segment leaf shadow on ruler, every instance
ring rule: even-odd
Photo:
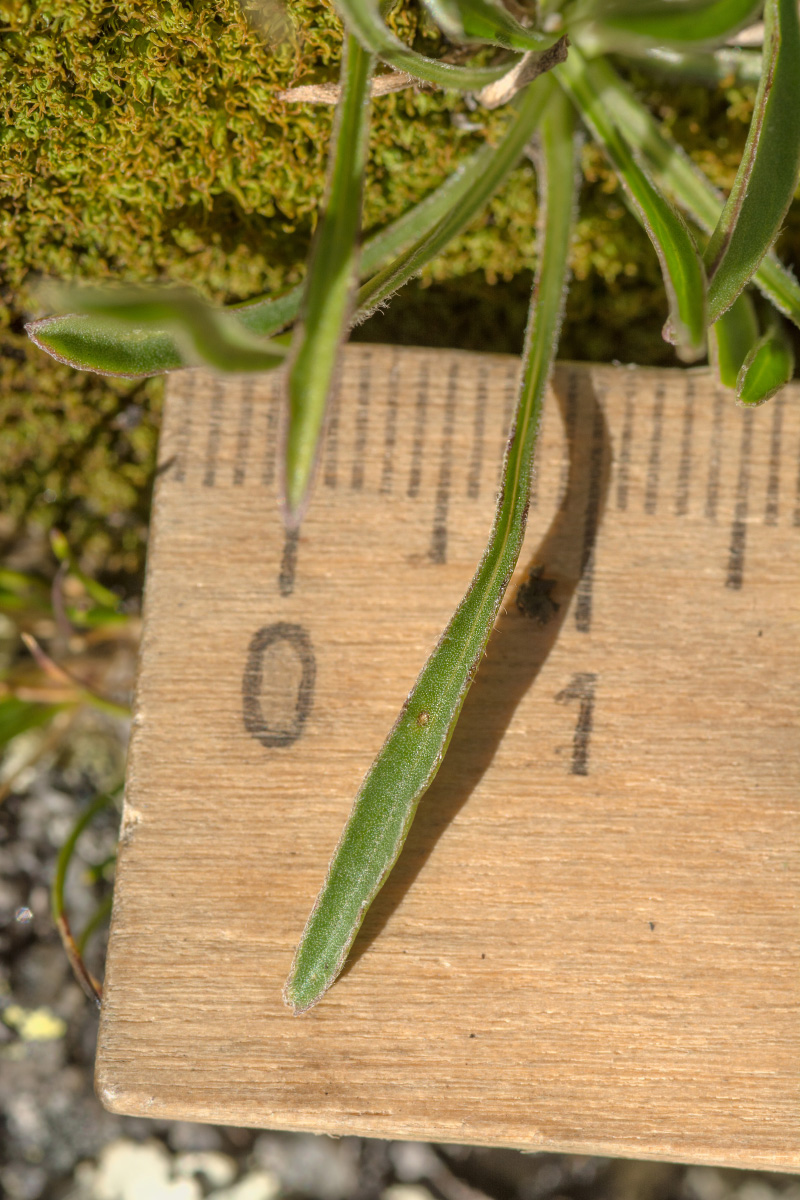
[[[358,934],[342,976],[346,976],[381,934],[434,850],[440,837],[464,806],[490,766],[519,705],[541,671],[567,619],[579,619],[580,593],[574,610],[570,603],[581,582],[590,589],[594,546],[606,504],[611,468],[611,439],[602,406],[588,375],[560,366],[551,382],[566,435],[566,476],[559,505],[550,526],[527,564],[525,579],[534,582],[526,600],[524,583],[509,591],[440,770],[422,800],[398,862],[373,903]],[[531,616],[529,599],[538,593],[545,603]],[[531,819],[535,818],[535,790],[531,792]]]

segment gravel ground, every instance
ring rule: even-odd
[[[0,782],[18,771],[14,787],[0,811],[0,1191],[9,1200],[276,1200],[572,1200],[800,1200],[800,1180],[796,1177],[653,1163],[348,1138],[340,1139],[117,1117],[102,1110],[91,1088],[98,1016],[72,977],[49,913],[49,889],[57,854],[83,805],[99,790],[114,787],[124,770],[125,724],[88,712],[72,725],[65,745],[44,750],[35,766],[18,769],[48,734],[39,732],[17,739],[0,771]],[[67,904],[76,928],[81,928],[111,885],[107,879],[87,883],[86,870],[114,853],[118,817],[110,808],[85,832],[67,882]],[[90,967],[101,975],[104,947],[101,935],[89,952]]]

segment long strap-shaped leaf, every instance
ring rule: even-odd
[[[59,361],[102,374],[129,377],[153,375],[180,366],[207,365],[220,371],[266,371],[282,364],[287,354],[286,347],[256,336],[228,311],[212,307],[191,291],[175,288],[131,287],[116,289],[62,286],[46,288],[49,305],[69,311],[67,316],[34,321],[25,326],[30,340]]]
[[[421,55],[404,44],[388,27],[382,17],[379,0],[338,0],[337,6],[347,28],[351,29],[365,48],[386,63],[419,79],[433,83],[441,87],[465,91],[477,91],[503,77],[509,70],[510,63],[492,67],[455,66]]]
[[[702,229],[709,233],[716,226],[723,208],[723,200],[711,183],[689,160],[680,146],[665,137],[654,118],[631,92],[607,61],[597,59],[588,65],[595,89],[601,97],[604,106],[628,141],[637,146],[661,183]],[[777,309],[800,327],[800,284],[771,252],[765,257],[754,276],[754,282]]]
[[[674,79],[705,84],[710,87],[717,87],[725,80],[733,79],[737,83],[759,83],[762,71],[762,56],[759,51],[735,47],[727,47],[711,51],[677,51],[666,48],[655,47],[637,51],[626,48],[626,58],[641,64],[648,73],[661,75]]]
[[[415,275],[456,237],[482,209],[515,167],[539,123],[554,86],[549,77],[541,77],[526,88],[517,101],[518,112],[500,143],[473,174],[471,187],[461,195],[444,216],[413,245],[360,288],[358,295],[359,318],[365,317]]]
[[[720,44],[755,20],[762,5],[762,0],[691,0],[651,3],[644,3],[640,0],[624,0],[624,3],[600,6],[597,15],[598,24],[612,35],[602,40],[609,43],[608,48],[624,46],[626,51],[630,37],[656,45],[688,48]]]
[[[573,45],[566,62],[555,68],[554,74],[570,96],[596,140],[604,149],[627,191],[658,255],[668,297],[670,314],[669,326],[670,340],[674,339],[681,354],[690,361],[704,353],[706,329],[706,289],[703,265],[691,236],[683,220],[653,184],[609,115],[584,58]]]
[[[742,160],[731,192],[706,250],[705,263],[709,278],[709,319],[714,321],[729,307],[752,277],[776,237],[796,189],[800,170],[800,17],[797,0],[766,0],[763,68],[751,124]]]
[[[420,800],[438,770],[485,646],[522,546],[528,506],[532,465],[544,394],[552,366],[561,322],[575,195],[576,161],[565,149],[572,144],[572,115],[562,97],[556,96],[543,121],[543,168],[540,174],[539,266],[534,288],[518,403],[504,466],[504,485],[486,553],[466,594],[421,673],[383,747],[363,783],[299,945],[283,997],[297,1014],[314,1005],[338,976],[363,917],[399,854]]]
[[[298,524],[308,495],[327,403],[333,386],[342,343],[348,331],[358,277],[358,247],[364,174],[366,165],[371,76],[374,59],[351,34],[346,34],[342,62],[342,85],[331,143],[329,175],[325,207],[317,230],[306,279],[301,320],[295,330],[290,368],[287,376],[288,414],[285,442],[284,475],[285,516],[289,524]]]

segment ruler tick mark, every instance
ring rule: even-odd
[[[579,632],[586,633],[590,632],[592,613],[592,595],[594,575],[594,553],[600,510],[600,497],[603,468],[605,422],[601,404],[595,399],[590,459],[589,480],[584,519],[581,560],[581,572],[576,591],[576,607],[575,611],[576,627]]]
[[[705,512],[706,518],[712,521],[716,521],[718,508],[723,432],[723,414],[725,398],[721,392],[716,392],[712,415],[711,439],[709,449],[709,467],[707,481]]]
[[[452,467],[452,447],[458,392],[459,365],[454,362],[450,368],[448,379],[448,388],[444,416],[440,454],[440,466],[435,503],[433,529],[429,557],[433,563],[442,564],[446,561],[447,541],[447,520],[451,485]]]
[[[399,356],[396,351],[389,372],[386,416],[384,436],[384,450],[380,488],[380,495],[390,495],[392,490],[398,414],[398,392]]]
[[[323,478],[325,486],[332,489],[337,488],[339,432],[339,410],[341,394],[341,381],[338,381],[330,400],[325,441],[325,464]]]
[[[371,355],[366,352],[360,368],[359,379],[354,451],[351,475],[351,489],[358,491],[363,490],[365,460],[368,432],[370,389],[370,369]]]
[[[783,395],[779,395],[772,401],[772,421],[770,439],[770,452],[764,521],[767,526],[774,526],[778,523],[779,507],[781,438],[784,400]]]
[[[621,511],[627,511],[634,415],[634,394],[630,386],[626,393],[623,427],[621,436],[617,475],[616,504],[617,509]]]
[[[286,531],[278,581],[280,595],[286,597],[291,595],[294,589],[297,561],[299,534],[297,530]]]
[[[654,515],[657,510],[661,460],[661,447],[663,427],[664,395],[664,387],[660,384],[657,388],[653,403],[650,448],[646,479],[644,510],[647,515]]]
[[[506,451],[509,439],[511,419],[517,394],[519,370],[515,363],[507,369],[505,378],[503,418],[501,437],[500,465],[498,475],[498,487],[502,487],[502,474]]]
[[[179,432],[177,442],[176,463],[173,479],[180,484],[185,481],[189,447],[191,442],[192,426],[192,410],[190,398],[188,391],[184,391],[181,396],[181,414],[178,425]]]
[[[746,543],[749,480],[752,439],[753,410],[746,410],[742,415],[742,425],[739,473],[737,483],[734,516],[731,533],[726,587],[735,590],[740,590],[743,583],[744,560]]]
[[[253,380],[249,378],[245,383],[243,388],[240,406],[233,478],[233,486],[241,486],[245,483],[248,450],[250,441],[253,409],[253,397],[254,385]]]
[[[485,364],[479,368],[475,394],[473,421],[473,443],[467,481],[467,496],[471,499],[477,499],[480,492],[480,481],[484,448],[485,432],[485,421],[487,401],[487,387],[488,369]]]
[[[692,449],[692,438],[694,418],[694,381],[689,377],[686,382],[682,430],[682,436],[675,502],[675,516],[685,516],[688,510],[691,471]]]
[[[204,473],[202,481],[203,486],[210,488],[215,486],[218,453],[221,434],[222,419],[224,408],[224,394],[220,384],[215,382],[210,402],[208,431],[204,467]]]
[[[284,377],[282,373],[278,378],[273,377],[267,411],[267,422],[262,469],[262,485],[266,487],[272,487],[275,480],[279,422],[284,383]]]
[[[418,497],[421,481],[423,450],[427,412],[429,381],[429,365],[427,359],[423,359],[420,366],[416,400],[411,462],[407,492],[409,498]]]

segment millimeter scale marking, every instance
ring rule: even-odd
[[[125,1113],[271,1127],[800,1170],[800,819],[799,708],[800,394],[793,384],[770,406],[746,414],[717,391],[709,373],[559,365],[546,408],[525,549],[443,766],[421,805],[401,859],[367,916],[346,972],[314,1011],[294,1019],[279,996],[292,953],[360,781],[474,570],[490,528],[518,362],[502,356],[358,346],[349,348],[324,441],[314,499],[298,536],[283,533],[276,497],[281,392],[279,376],[224,380],[196,371],[172,377],[167,393],[146,593],[144,632],[98,1054],[97,1087],[106,1105]]]

